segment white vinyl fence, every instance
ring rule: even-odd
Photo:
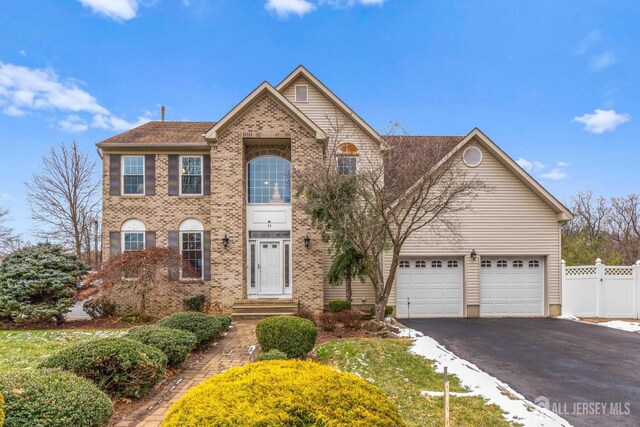
[[[595,265],[589,266],[566,266],[563,259],[562,264],[562,314],[567,315],[573,315],[579,317],[639,318],[640,296],[640,260],[634,266],[606,266],[598,258]]]

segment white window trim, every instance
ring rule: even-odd
[[[146,160],[144,155],[123,155],[121,158],[121,175],[120,179],[121,183],[121,195],[128,197],[141,197],[146,195]],[[125,178],[125,166],[124,164],[125,158],[136,158],[134,157],[142,158],[143,175],[143,182],[142,186],[143,192],[141,193],[125,193],[124,176]]]
[[[184,230],[179,232],[179,248],[180,256],[182,259],[183,251],[183,233],[199,233],[201,237],[201,247],[200,251],[202,256],[202,260],[203,264],[200,277],[183,277],[183,268],[180,268],[179,277],[179,281],[200,281],[204,280],[204,232],[201,230]]]
[[[294,85],[294,96],[295,102],[300,103],[308,103],[309,97],[309,87],[308,85],[300,84],[296,84],[298,85]],[[306,89],[307,99],[303,101],[298,99],[298,93],[297,88],[299,87],[306,87]]]
[[[358,154],[351,154],[353,155],[347,154],[337,154],[336,157],[336,166],[340,171],[339,161],[340,159],[349,158],[354,158],[355,160],[356,166],[355,175],[358,175],[359,171],[359,168],[360,158]]]
[[[186,197],[198,197],[203,195],[204,179],[204,163],[202,155],[180,155],[179,158],[179,195]],[[200,174],[201,180],[200,193],[190,193],[184,194],[182,190],[183,187],[182,182],[183,175],[182,170],[183,166],[182,165],[182,158],[200,158],[201,164],[201,170]]]
[[[466,148],[463,152],[462,158],[465,165],[471,168],[475,168],[481,165],[483,161],[483,153],[481,149],[480,148],[473,145]],[[473,165],[468,163],[466,159],[466,153],[472,149],[477,149],[480,155],[480,158],[477,164]]]
[[[250,202],[250,196],[249,189],[250,183],[248,178],[249,176],[249,170],[251,162],[260,158],[269,156],[281,158],[289,163],[289,173],[291,173],[292,166],[291,165],[291,161],[283,157],[273,154],[266,154],[254,158],[246,162],[245,168],[245,172],[246,182],[245,187],[246,197],[245,195],[246,204],[252,206],[291,206],[293,197],[291,193],[292,189],[291,182],[289,188],[290,198],[290,202],[286,203],[280,203],[276,204],[270,203],[262,203]]]
[[[146,234],[145,230],[129,230],[125,231],[121,231],[121,249],[122,253],[129,252],[133,252],[131,251],[126,251],[125,248],[125,235],[128,234],[142,234],[143,236],[143,245],[142,250],[146,250]]]

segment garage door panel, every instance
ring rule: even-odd
[[[461,317],[463,313],[462,304],[463,299],[462,270],[462,260],[458,258],[443,258],[408,258],[401,260],[397,276],[397,292],[396,311],[399,318],[408,318],[407,297],[410,301],[410,315],[415,318],[424,317]]]
[[[543,305],[544,295],[544,276],[543,259],[539,257],[519,257],[483,257],[480,274],[480,316],[534,316],[543,315],[544,311]]]

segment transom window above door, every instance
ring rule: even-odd
[[[287,204],[291,202],[290,179],[290,163],[286,159],[275,156],[262,156],[250,161],[248,165],[248,203],[281,204]]]
[[[202,156],[181,156],[181,194],[186,195],[202,195]]]

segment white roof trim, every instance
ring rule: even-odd
[[[301,123],[314,133],[317,140],[322,140],[326,139],[325,133],[290,101],[274,88],[272,85],[265,81],[255,89],[230,111],[217,123],[209,130],[205,134],[205,140],[217,140],[219,131],[225,127],[231,120],[241,113],[259,96],[266,92],[270,94],[277,100]]]
[[[300,65],[280,83],[275,87],[280,93],[285,89],[300,76],[304,77],[313,85],[336,105],[348,116],[352,117],[357,124],[372,138],[386,148],[387,145],[380,135],[366,122],[359,116],[354,111],[302,65]]]
[[[494,155],[535,193],[558,213],[558,221],[568,221],[574,218],[570,210],[559,201],[516,162],[501,149],[487,136],[479,128],[474,128],[450,153],[447,157],[455,153],[474,139],[479,142]]]

